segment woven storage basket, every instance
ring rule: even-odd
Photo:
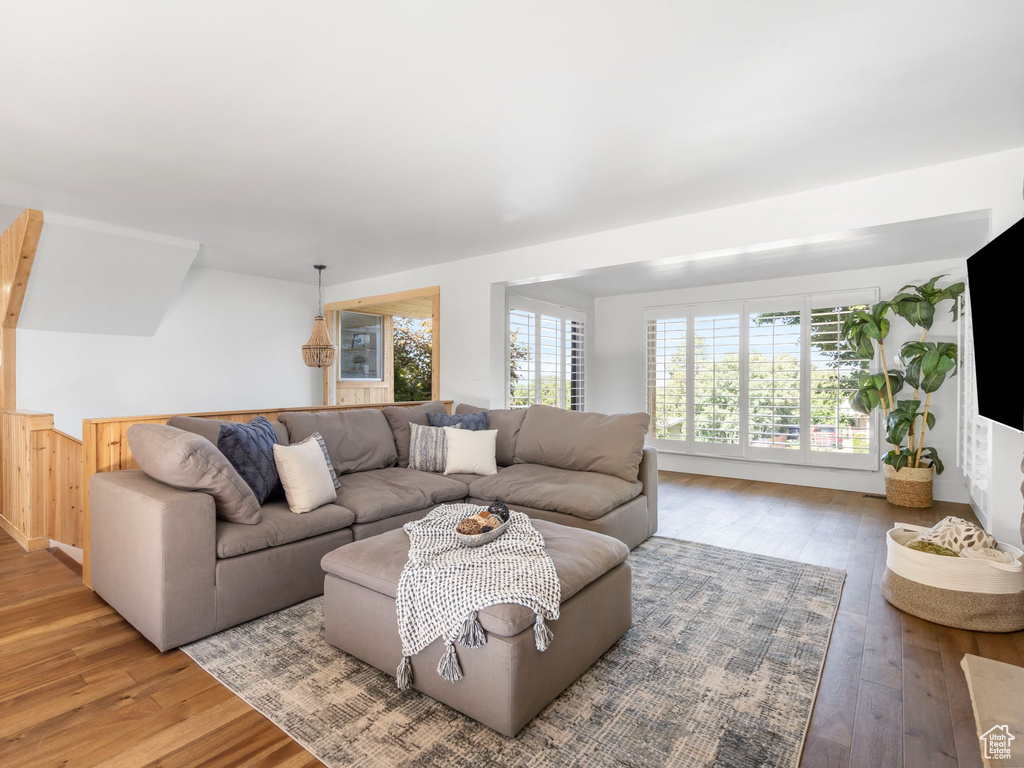
[[[948,557],[909,549],[905,544],[930,529],[920,526],[898,523],[887,534],[887,568],[882,580],[883,593],[888,602],[903,611],[932,622],[968,630],[988,632],[1010,632],[1024,629],[1024,563],[1020,560],[1024,552],[1011,545],[1001,544],[997,548],[1018,558],[1010,565],[977,559]]]
[[[885,464],[884,469],[886,496],[889,503],[899,506],[918,508],[928,508],[932,506],[933,477],[934,472],[932,467],[922,468],[913,468],[905,467],[897,471],[891,465]]]

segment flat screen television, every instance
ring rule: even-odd
[[[978,404],[980,415],[1018,430],[1024,430],[1024,390],[1017,384],[1016,361],[1024,343],[1022,329],[1024,314],[1020,303],[1022,276],[1024,272],[1024,218],[982,248],[967,260],[968,284],[973,335]]]

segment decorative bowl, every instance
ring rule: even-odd
[[[496,528],[479,534],[464,534],[456,531],[456,536],[463,546],[470,547],[477,547],[495,540],[507,530],[510,521],[506,521]]]

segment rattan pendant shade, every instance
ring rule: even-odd
[[[310,338],[302,348],[302,357],[306,366],[311,367],[326,368],[332,366],[336,358],[337,348],[333,345],[323,313],[322,304],[322,272],[326,265],[313,265],[318,271],[318,314],[315,318],[312,332]]]

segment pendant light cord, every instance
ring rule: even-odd
[[[327,267],[324,265],[313,265],[318,272],[318,317],[323,317],[322,283],[322,276],[323,270]]]

